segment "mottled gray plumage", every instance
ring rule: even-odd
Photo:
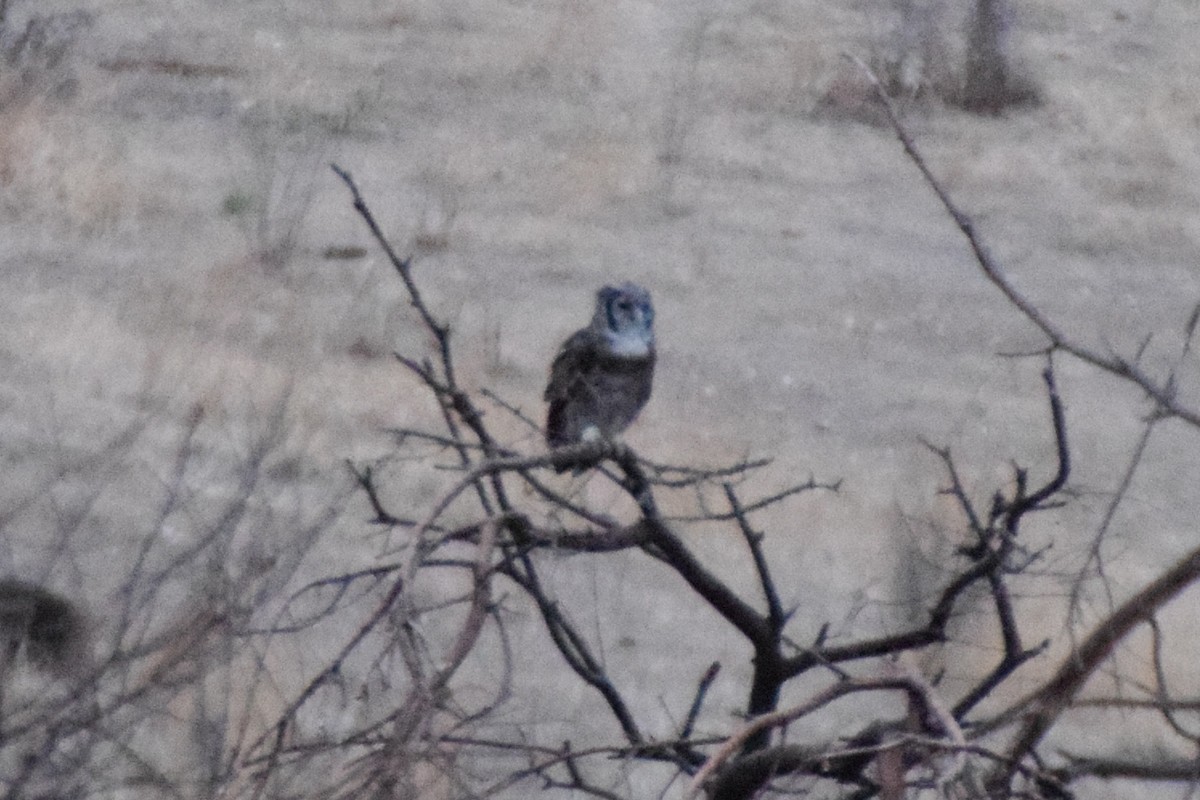
[[[637,284],[625,283],[618,286],[605,286],[597,292],[594,316],[589,326],[576,332],[563,343],[553,363],[544,398],[549,404],[546,428],[547,442],[551,448],[602,438],[612,439],[626,429],[649,399],[656,356],[653,329],[654,312],[649,293]]]

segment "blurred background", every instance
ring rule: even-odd
[[[1196,369],[1180,359],[1200,292],[1200,30],[1193,0],[1018,2],[1006,8],[997,40],[1008,67],[1000,109],[983,108],[963,90],[975,29],[965,2],[726,2],[493,0],[334,3],[11,0],[5,4],[0,75],[0,573],[61,591],[87,610],[99,651],[131,630],[234,629],[305,581],[376,564],[390,546],[344,466],[384,458],[396,448],[390,428],[440,426],[438,409],[391,355],[428,356],[434,346],[329,164],[349,169],[396,250],[409,255],[432,310],[452,326],[460,377],[540,419],[547,370],[559,341],[589,319],[596,287],[628,278],[649,287],[657,307],[659,365],[653,399],[625,439],[651,460],[711,467],[749,456],[775,459],[755,485],[762,495],[807,478],[843,482],[839,493],[810,494],[759,517],[798,639],[866,635],[920,614],[962,532],[942,465],[921,440],[952,449],[968,490],[983,504],[1021,462],[1041,481],[1053,475],[1055,451],[1037,351],[1046,343],[981,275],[966,244],[884,122],[851,53],[882,74],[932,171],[967,212],[1016,286],[1082,343],[1177,372],[1180,390],[1195,389]],[[1195,542],[1197,451],[1166,422],[1151,435],[1126,497],[1105,529],[1106,583],[1087,573],[1082,605],[1066,602],[1142,434],[1148,405],[1134,391],[1065,358],[1057,363],[1074,451],[1073,503],[1025,531],[1031,552],[1047,548],[1026,595],[1030,643],[1085,622],[1161,570]],[[710,701],[715,729],[744,709],[748,654],[642,559],[626,553],[607,560],[564,557],[552,572],[561,589],[584,597],[614,674],[627,676],[649,709],[684,706],[709,659],[727,662]],[[228,719],[216,717],[203,663],[144,749],[168,772],[221,759],[242,673],[225,660],[220,679]],[[571,726],[595,700],[550,662],[546,673],[518,675],[506,721]],[[249,705],[268,720],[337,643],[327,630],[263,654],[272,683]],[[952,686],[991,668],[998,646],[964,614],[954,644],[929,657]],[[415,462],[385,462],[391,509],[420,519],[444,481]],[[734,583],[753,578],[740,543],[698,528],[688,543]],[[542,440],[496,406],[488,419],[515,450],[541,452]],[[1200,690],[1194,650],[1167,647],[1166,658],[1180,691]],[[1115,735],[1082,717],[1063,734],[1080,747]],[[1176,642],[1195,641],[1196,615],[1175,609]],[[1146,660],[1134,653],[1116,662],[1130,681],[1149,673]],[[514,621],[513,638],[535,648],[543,633]],[[1141,733],[1138,746],[1172,752],[1180,743]],[[1128,797],[1129,786],[1094,786],[1094,797]],[[643,637],[626,631],[648,616],[662,629]],[[1031,682],[1053,664],[1027,666]]]

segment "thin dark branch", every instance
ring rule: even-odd
[[[409,295],[411,303],[421,317],[424,324],[438,338],[439,354],[446,371],[445,378],[448,384],[455,385],[449,341],[449,328],[435,319],[429,309],[411,273],[411,259],[399,257],[382,231],[362,196],[358,187],[350,173],[335,164],[330,164],[331,168],[348,187],[352,195],[354,208],[367,225],[373,237],[380,246],[402,280]]]
[[[1070,704],[1086,681],[1136,625],[1148,619],[1161,607],[1200,577],[1200,547],[1188,554],[1140,591],[1131,596],[1082,641],[1075,651],[1066,657],[1054,676],[1032,695],[1012,707],[1024,710],[1024,717],[1009,753],[1010,761],[1017,762],[1031,752]],[[1010,769],[1003,777],[1005,783],[1012,778]]]
[[[531,431],[540,435],[544,433],[539,423],[521,409],[506,400],[489,388],[484,387],[479,390],[483,397],[491,401],[522,423]]]
[[[681,750],[692,751],[698,747],[718,744],[723,740],[713,737],[694,739],[679,739],[635,745],[604,745],[571,751],[566,755],[561,748],[554,748],[523,741],[498,740],[456,735],[448,735],[441,738],[447,744],[530,755],[531,766],[512,772],[479,793],[478,797],[492,797],[526,779],[544,774],[546,770],[558,765],[567,757],[577,760],[589,757],[603,757],[607,759],[641,759],[662,760],[661,754],[666,750]],[[541,760],[533,760],[532,756],[543,756]]]
[[[987,554],[944,587],[937,601],[929,613],[929,618],[925,626],[903,632],[837,646],[821,646],[785,659],[782,666],[788,676],[794,676],[815,666],[827,663],[835,664],[848,661],[891,654],[927,646],[944,640],[946,628],[958,599],[972,585],[1001,566],[1000,554],[994,551]]]
[[[440,382],[428,362],[417,362],[396,352],[395,358],[421,379],[439,401],[439,409],[453,444],[451,446],[458,454],[461,468],[469,469],[473,463],[471,446],[464,439],[457,414],[460,408],[465,408],[470,415],[470,419],[462,418],[470,426],[475,426],[480,448],[486,456],[495,456],[494,444],[483,425],[479,415],[468,400],[456,388],[452,381]],[[492,500],[482,482],[477,478],[470,484],[475,491],[483,512],[491,517],[495,512]],[[497,493],[503,511],[510,511],[503,499],[502,492]],[[448,346],[448,332],[438,333],[434,331],[437,337],[446,341]],[[499,484],[494,482],[493,487],[498,489]],[[449,375],[448,364],[446,370]]]
[[[1176,711],[1200,712],[1200,698],[1148,698],[1116,697],[1108,696],[1079,698],[1074,705],[1079,708],[1127,709],[1131,710],[1160,711],[1164,708]]]
[[[988,574],[989,587],[999,624],[1003,643],[1005,659],[1013,658],[1023,650],[1015,613],[1003,574],[999,570]]]
[[[335,657],[313,678],[308,682],[300,693],[283,711],[274,725],[250,746],[249,752],[253,752],[262,746],[272,731],[277,733],[276,741],[282,740],[282,735],[277,732],[287,727],[294,718],[296,713],[313,697],[318,689],[339,673],[345,661],[389,612],[399,597],[405,584],[403,576],[398,576],[372,614],[359,627],[351,639],[344,644]]]
[[[667,564],[713,608],[749,640],[756,644],[770,641],[772,634],[770,625],[765,617],[743,600],[725,583],[700,563],[677,536],[660,521],[648,520],[649,525],[650,543],[658,553],[651,553]]]
[[[1171,697],[1162,656],[1162,632],[1156,617],[1152,616],[1146,621],[1152,633],[1152,657],[1156,686],[1156,693],[1161,714],[1171,728],[1181,737],[1187,740],[1194,746],[1200,742],[1200,734],[1190,731],[1180,722],[1175,711],[1171,706]]]
[[[785,614],[762,547],[763,534],[755,531],[751,528],[745,511],[740,504],[733,487],[730,483],[724,483],[723,488],[733,514],[751,555],[768,608],[768,622],[777,631],[781,631],[786,621]]]
[[[1010,514],[1018,516],[1036,509],[1065,486],[1070,474],[1070,458],[1064,410],[1057,388],[1052,367],[1047,367],[1043,372],[1043,378],[1046,384],[1051,411],[1057,449],[1058,469],[1054,478],[1041,488],[1010,509]]]
[[[626,702],[591,651],[586,642],[570,623],[555,602],[547,596],[534,571],[523,572],[516,569],[513,564],[501,568],[501,572],[523,588],[528,596],[535,602],[551,639],[570,667],[582,680],[600,693],[629,742],[636,745],[645,741]]]
[[[1103,371],[1136,385],[1155,402],[1163,414],[1179,417],[1194,427],[1200,428],[1200,411],[1183,405],[1178,400],[1170,383],[1162,384],[1153,379],[1137,364],[1116,356],[1105,356],[1076,342],[1065,333],[1031,301],[1015,288],[1003,273],[978,234],[970,217],[960,210],[931,171],[898,117],[894,105],[874,72],[858,57],[846,55],[866,74],[885,110],[892,128],[908,156],[968,242],[978,264],[989,281],[1000,290],[1007,300],[1045,335],[1053,348],[1061,350]]]
[[[650,529],[644,522],[640,521],[632,525],[620,528],[610,528],[581,531],[544,529],[530,526],[525,528],[521,537],[522,544],[529,546],[549,547],[571,552],[602,553],[613,552],[646,545],[650,536]]]
[[[745,460],[727,466],[715,467],[693,467],[681,465],[664,464],[642,459],[642,463],[655,473],[653,484],[667,488],[683,488],[726,479],[743,477],[751,472],[762,468],[772,463],[772,459],[764,459]]]
[[[403,447],[407,445],[410,438],[428,442],[446,449],[456,449],[462,447],[472,450],[484,451],[482,445],[464,442],[451,436],[407,428],[391,428],[386,431],[395,436],[397,447]]]
[[[1051,642],[1047,639],[1038,646],[1010,654],[1006,653],[998,665],[966,695],[955,704],[953,711],[955,718],[961,720],[998,686],[1026,662],[1044,653]]]
[[[346,465],[354,479],[365,495],[375,515],[373,522],[381,525],[407,527],[412,527],[416,525],[415,521],[394,516],[384,508],[375,485],[373,469],[369,466],[359,468],[347,459]]]
[[[1068,778],[1091,777],[1107,780],[1117,779],[1193,783],[1200,780],[1200,764],[1193,758],[1133,759],[1124,755],[1100,756],[1080,756],[1065,752],[1059,752],[1068,762],[1063,771]]]
[[[951,487],[942,491],[956,499],[967,518],[970,529],[981,543],[986,540],[986,528],[966,493],[949,448],[938,447],[923,439],[922,444],[941,459],[951,480]]]
[[[801,704],[752,719],[725,742],[694,775],[684,800],[696,798],[709,780],[720,773],[723,767],[750,739],[758,737],[762,731],[786,726],[812,713],[849,694],[880,691],[904,691],[910,695],[925,698],[927,707],[934,705],[927,700],[928,684],[921,680],[904,676],[874,678],[876,679],[851,679],[838,682],[817,693]],[[721,797],[732,799],[738,797],[751,797],[762,783],[781,772],[779,765],[772,762],[767,764],[768,769],[756,770],[750,781],[738,780],[743,789],[741,794],[722,792]],[[735,770],[749,759],[755,759],[761,750],[732,762],[731,768]],[[962,742],[961,733],[950,719],[946,721],[955,729],[944,733]],[[790,766],[789,771],[795,771],[809,762],[809,757],[801,757],[796,764]],[[802,750],[799,754],[814,755],[812,751]]]
[[[693,700],[677,738],[681,740],[689,740],[709,689],[719,673],[720,669],[720,663],[714,661],[706,670],[698,683]]]
[[[736,520],[739,513],[746,514],[766,508],[792,496],[809,491],[821,489],[837,493],[842,485],[840,480],[833,483],[817,483],[813,477],[804,483],[792,486],[774,494],[756,500],[747,505],[739,506],[739,512],[718,513],[710,512],[698,515],[674,515],[666,518],[674,522],[707,522]]]
[[[1101,550],[1107,534],[1116,516],[1116,512],[1129,491],[1138,468],[1141,464],[1153,431],[1159,419],[1155,417],[1147,421],[1130,457],[1117,489],[1107,505],[1104,515],[1090,544],[1087,557],[1077,573],[1072,585],[1068,606],[1068,613],[1073,616],[1079,613],[1084,586],[1084,580],[1090,566],[1094,563],[1108,598],[1109,606],[1114,605],[1101,554]]]
[[[309,628],[335,611],[353,584],[368,579],[372,580],[372,586],[403,567],[401,563],[389,563],[324,578],[310,582],[293,592],[276,616],[277,620],[290,615],[290,608],[304,595],[324,589],[333,588],[333,596],[325,600],[321,607],[306,614],[303,621],[286,625],[277,622],[266,628],[245,628],[237,633],[242,636],[291,633]]]
[[[566,741],[563,746],[563,758],[562,763],[571,779],[566,783],[560,783],[547,779],[547,787],[565,788],[577,791],[607,800],[626,800],[619,795],[595,786],[584,778],[572,753],[570,743]]]

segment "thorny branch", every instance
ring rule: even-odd
[[[1010,706],[1010,711],[997,719],[1019,718],[1021,722],[1002,767],[989,779],[993,792],[1004,792],[1021,769],[1021,759],[1034,754],[1034,748],[1074,701],[1086,681],[1139,622],[1152,622],[1155,611],[1200,578],[1200,550],[1194,550],[1114,610],[1064,659],[1056,675],[1029,696]],[[1200,412],[1180,400],[1173,369],[1163,382],[1152,378],[1139,365],[1141,349],[1130,359],[1100,353],[1072,338],[1014,286],[990,254],[970,217],[959,209],[927,164],[896,113],[895,108],[875,73],[857,57],[849,56],[868,77],[896,135],[906,153],[970,245],[976,262],[987,279],[1003,293],[1007,301],[1047,336],[1050,354],[1059,350],[1141,389],[1157,406],[1152,421],[1174,416],[1194,428],[1200,428]],[[1040,490],[1028,495],[1024,493],[1025,474],[1017,472],[1017,497],[1008,503],[998,495],[987,528],[998,517],[1007,517],[1006,532],[1014,533],[1022,512],[1041,506],[1065,484],[1069,470],[1068,450],[1063,413],[1050,370],[1045,373],[1055,420],[1060,464],[1059,475]],[[1140,460],[1151,425],[1147,426],[1108,518],[1124,493],[1130,475]],[[967,502],[956,476],[953,490],[968,513],[972,528],[978,532],[986,530]],[[1188,323],[1185,356],[1200,314],[1194,311]],[[1006,627],[1006,653],[998,672],[1016,651],[1009,645]],[[1009,602],[993,593],[999,609]]]
[[[986,510],[971,501],[948,449],[934,448],[949,476],[948,494],[958,503],[973,541],[930,604],[924,624],[879,636],[829,642],[826,624],[812,646],[799,647],[785,631],[795,614],[786,610],[776,574],[752,515],[813,489],[838,489],[840,484],[809,481],[746,501],[737,486],[767,462],[746,459],[732,466],[708,469],[648,462],[620,443],[598,442],[534,453],[515,451],[495,440],[473,395],[459,387],[453,367],[449,326],[441,325],[423,299],[409,265],[388,244],[348,171],[333,169],[352,192],[354,204],[409,291],[410,301],[437,344],[433,359],[397,353],[396,357],[440,403],[446,432],[401,431],[397,447],[413,442],[454,453],[459,467],[417,521],[390,511],[371,468],[350,467],[377,523],[403,530],[405,558],[382,571],[355,570],[329,584],[342,593],[354,579],[392,577],[373,613],[284,713],[273,745],[253,760],[269,770],[286,750],[285,724],[386,619],[400,619],[406,637],[416,636],[423,619],[405,594],[422,570],[438,567],[468,572],[472,585],[467,610],[438,667],[428,670],[412,645],[403,648],[412,684],[406,702],[385,717],[394,727],[388,735],[377,721],[345,741],[378,742],[356,786],[378,783],[388,764],[401,764],[414,747],[469,746],[511,749],[528,755],[531,763],[493,786],[497,790],[528,778],[601,798],[619,796],[587,778],[584,761],[620,751],[625,759],[664,762],[692,778],[690,797],[708,787],[715,799],[740,800],[756,795],[767,783],[789,775],[810,775],[857,787],[855,797],[902,790],[906,775],[936,752],[951,753],[954,767],[923,767],[940,785],[958,781],[982,793],[967,759],[976,757],[995,766],[987,791],[1000,791],[1019,775],[1045,796],[1068,797],[1064,784],[1029,755],[1091,673],[1144,613],[1122,609],[1093,634],[1038,693],[985,720],[969,720],[970,714],[1048,643],[1025,646],[1012,585],[1036,559],[1018,544],[1025,516],[1056,506],[1072,471],[1066,419],[1051,363],[1043,372],[1057,457],[1056,471],[1043,485],[1031,487],[1028,471],[1016,466],[1012,485],[994,492]],[[745,723],[712,749],[712,741],[691,737],[704,723],[703,702],[717,679],[720,663],[711,661],[673,738],[660,740],[588,634],[574,621],[574,598],[554,596],[542,579],[540,551],[549,549],[599,556],[619,550],[638,550],[663,565],[750,645],[753,655]],[[506,605],[516,602],[492,585],[502,579],[530,604],[563,664],[601,699],[625,744],[579,751],[566,744],[541,744],[523,735],[507,743],[440,733],[424,719],[453,708],[453,677],[469,657],[489,619],[499,626]],[[841,665],[921,650],[947,641],[949,623],[969,596],[986,596],[1000,639],[1000,657],[993,669],[955,697],[943,700],[931,681],[910,666],[880,678],[852,677]],[[970,243],[986,275],[1051,341],[1050,351],[1061,350],[1138,382],[1165,412],[1188,420],[1190,412],[1154,384],[1142,384],[1135,367],[1078,348],[1006,281],[964,214],[950,202],[893,114],[893,123],[906,149]],[[908,720],[872,720],[842,742],[791,744],[772,738],[789,725],[849,693],[902,690],[915,710]],[[676,527],[693,521],[728,524],[738,532],[757,579],[756,594],[748,597],[699,557]],[[593,468],[615,481],[637,508],[637,520],[620,524],[590,511],[539,475],[563,467]],[[681,490],[723,492],[727,510],[702,509],[700,515],[661,514],[658,494]],[[800,705],[779,710],[784,686],[815,667],[827,669],[838,681]],[[1187,563],[1168,573],[1175,581],[1140,593],[1142,603],[1160,604],[1189,582],[1196,566]],[[1015,745],[1002,752],[971,740],[1016,723]],[[485,390],[483,396],[533,430],[537,423],[516,406]],[[480,504],[466,523],[449,521],[470,492]],[[557,521],[565,513],[578,522],[572,529]],[[1040,709],[1025,718],[1022,708]]]
[[[847,55],[868,77],[895,133],[908,156],[968,242],[977,263],[988,280],[1002,292],[1008,302],[1040,330],[1048,338],[1050,350],[1061,350],[1088,364],[1137,386],[1155,403],[1162,415],[1176,417],[1200,429],[1200,411],[1181,402],[1171,375],[1163,383],[1148,375],[1135,360],[1128,360],[1117,355],[1104,355],[1094,349],[1081,344],[1069,335],[1014,286],[994,259],[978,232],[972,219],[958,207],[932,172],[899,118],[893,103],[873,70],[855,56]]]
[[[1023,718],[1008,753],[1011,762],[1017,762],[1032,751],[1071,703],[1084,684],[1135,626],[1151,619],[1154,613],[1200,577],[1200,547],[1181,559],[1173,566],[1123,603],[1105,619],[1066,657],[1053,677],[1031,695],[1014,704],[1014,709],[1021,709]],[[1012,778],[1011,768],[1002,776],[1006,782]]]
[[[944,564],[948,571],[918,624],[866,637],[829,638],[829,621],[806,647],[792,626],[807,610],[787,607],[785,566],[771,561],[760,512],[818,489],[839,491],[840,482],[805,481],[759,494],[741,488],[769,462],[750,458],[711,468],[646,461],[620,442],[600,442],[529,454],[497,441],[478,401],[456,376],[451,328],[428,306],[411,266],[389,243],[350,173],[333,164],[366,226],[405,286],[413,309],[435,343],[433,355],[395,354],[397,361],[437,400],[444,431],[400,430],[396,449],[418,446],[452,457],[433,472],[442,482],[420,509],[395,512],[375,468],[349,465],[375,524],[404,539],[388,559],[309,581],[282,602],[273,625],[244,625],[231,604],[201,610],[165,636],[140,632],[139,614],[157,601],[166,574],[196,563],[211,539],[188,547],[152,575],[154,541],[145,539],[130,574],[153,588],[123,605],[115,654],[77,679],[79,699],[17,704],[0,692],[0,749],[21,743],[17,769],[0,777],[0,792],[13,799],[28,795],[36,772],[54,756],[111,744],[148,781],[158,777],[104,723],[153,692],[197,683],[197,660],[215,639],[273,637],[334,620],[340,625],[330,648],[266,728],[244,720],[236,741],[214,761],[214,784],[245,770],[247,797],[273,796],[270,783],[285,770],[321,753],[355,754],[340,761],[329,797],[419,796],[407,782],[416,765],[451,764],[458,748],[517,754],[522,764],[483,788],[482,797],[528,782],[610,800],[625,800],[609,783],[588,776],[606,762],[655,762],[676,780],[691,776],[687,797],[747,800],[791,779],[828,780],[852,787],[852,797],[902,797],[914,787],[936,789],[942,797],[1070,798],[1070,783],[1083,775],[1200,783],[1194,760],[1146,762],[1059,753],[1056,767],[1039,750],[1056,724],[1074,707],[1145,709],[1194,746],[1200,739],[1179,712],[1197,710],[1197,700],[1172,696],[1157,613],[1200,578],[1200,548],[1187,553],[1100,619],[1037,687],[1011,702],[998,691],[1028,662],[1048,652],[1049,641],[1027,644],[1020,603],[1025,575],[1041,554],[1027,552],[1020,540],[1027,515],[1060,506],[1073,469],[1066,417],[1052,367],[1064,354],[1138,387],[1155,406],[1083,566],[1103,568],[1100,545],[1159,421],[1172,417],[1200,429],[1200,411],[1181,399],[1173,371],[1162,379],[1143,370],[1141,349],[1125,358],[1082,345],[1016,287],[997,264],[969,216],[957,207],[920,154],[874,74],[856,59],[870,77],[905,152],[965,238],[984,277],[1046,338],[1044,379],[1057,462],[1054,473],[1039,486],[1023,466],[983,505],[973,502],[949,449],[935,447],[971,542]],[[737,669],[721,670],[729,651],[707,651],[703,635],[694,636],[703,661],[680,663],[669,677],[685,686],[701,673],[679,722],[664,726],[634,700],[634,679],[612,668],[604,641],[576,619],[596,612],[542,578],[552,551],[603,560],[618,550],[651,559],[744,641],[750,656],[743,720],[731,725],[726,710],[705,707],[712,690]],[[544,653],[513,652],[505,620],[536,619],[562,666],[595,694],[614,731],[614,743],[582,749],[568,741],[542,742],[535,727],[475,735],[504,700],[516,668],[553,669]],[[951,623],[973,601],[996,629],[998,660],[986,673],[948,688],[903,658],[948,642]],[[358,660],[385,677],[385,698],[337,734],[309,733],[300,716],[325,687],[344,691]],[[1145,698],[1079,699],[1084,687],[1143,622],[1149,627],[1154,680]],[[891,720],[879,712],[829,741],[791,741],[799,721],[852,694],[898,692],[906,699],[907,713]],[[555,485],[551,468],[587,468],[615,482],[636,507],[636,518],[618,523]],[[755,583],[748,589],[732,581],[694,545],[685,527],[693,522],[724,526],[741,540]],[[252,450],[232,503],[216,521],[214,539],[240,526],[272,440]],[[185,427],[155,526],[173,518],[196,446],[199,413]],[[725,498],[721,510],[663,514],[683,492]],[[489,635],[498,643],[484,701],[471,665]],[[814,667],[831,683],[799,704],[780,705]],[[464,581],[431,601],[419,600],[414,586],[448,572]],[[484,389],[481,395],[534,430],[538,424],[517,406]],[[8,636],[2,656],[5,668],[23,643]],[[1187,324],[1186,356],[1200,317],[1199,304]],[[56,546],[83,518],[64,519]],[[302,616],[294,610],[303,600],[314,607]]]

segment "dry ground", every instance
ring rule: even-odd
[[[0,435],[4,457],[0,569],[82,593],[100,621],[116,603],[114,583],[156,516],[188,415],[203,412],[196,466],[186,480],[187,508],[169,521],[181,547],[217,517],[257,439],[277,433],[264,487],[234,546],[208,565],[226,581],[293,557],[290,537],[348,494],[342,460],[387,454],[390,426],[436,424],[434,411],[389,353],[423,353],[430,346],[327,163],[351,169],[399,250],[412,253],[433,308],[454,325],[463,377],[540,416],[540,393],[556,343],[587,318],[596,286],[629,277],[651,288],[658,308],[661,365],[654,397],[628,441],[654,460],[711,465],[749,455],[777,458],[755,488],[763,493],[808,476],[845,480],[840,494],[803,497],[761,520],[802,640],[830,621],[834,635],[867,632],[902,617],[937,575],[915,554],[946,555],[958,520],[937,492],[944,474],[919,439],[950,446],[980,498],[1007,479],[1012,459],[1048,475],[1054,462],[1038,359],[1000,357],[1042,342],[974,267],[968,249],[887,130],[810,113],[853,51],[868,57],[894,24],[881,3],[472,0],[465,2],[52,2],[16,4],[14,14],[82,9],[91,15],[62,63],[0,108],[0,177],[4,210],[0,281]],[[1157,367],[1175,358],[1200,291],[1200,52],[1194,0],[1069,2],[1020,5],[1019,52],[1042,88],[1044,105],[993,119],[944,110],[907,119],[933,169],[970,213],[1017,285],[1084,342],[1129,355],[1152,333],[1146,357]],[[720,646],[686,594],[634,557],[561,559],[553,579],[589,601],[614,674],[647,686],[647,713],[684,706],[695,678]],[[1029,530],[1031,547],[1051,543],[1037,622],[1051,635],[1066,626],[1060,577],[1076,570],[1140,433],[1145,404],[1132,392],[1066,359],[1058,365],[1076,457],[1077,503]],[[1193,543],[1197,462],[1190,436],[1168,423],[1157,431],[1107,542],[1111,584],[1118,599]],[[318,559],[290,565],[307,576],[370,564],[381,546],[354,499]],[[508,719],[571,720],[593,700],[548,662],[537,698],[516,698]],[[714,728],[743,705],[744,652],[733,650],[714,694]],[[393,467],[393,502],[417,515],[439,482],[407,464]],[[750,574],[738,544],[696,531],[694,544],[727,575]],[[949,681],[974,674],[994,657],[984,638],[943,658]],[[1194,652],[1170,652],[1181,692],[1200,688]],[[542,445],[496,413],[517,447],[533,452]],[[133,422],[146,425],[132,445],[101,446]],[[365,247],[362,258],[327,258],[327,249]],[[1179,632],[1195,637],[1195,615],[1175,613]],[[1094,787],[1095,796],[1127,796],[1125,787]],[[178,609],[204,595],[182,587]],[[1183,369],[1182,388],[1195,389],[1195,368]]]

